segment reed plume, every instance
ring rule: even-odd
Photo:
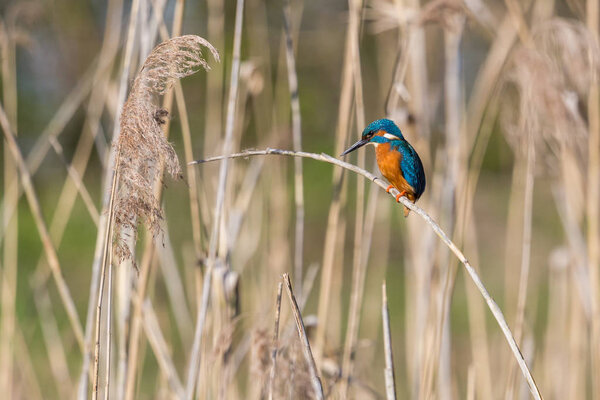
[[[134,249],[127,244],[125,239],[129,232],[135,232],[139,221],[143,222],[154,237],[161,232],[160,222],[163,216],[159,201],[153,193],[153,183],[162,177],[163,166],[173,178],[178,179],[182,177],[180,162],[172,146],[166,139],[161,128],[169,114],[167,110],[160,108],[157,97],[165,94],[176,80],[192,74],[202,68],[206,70],[210,69],[202,53],[202,47],[208,48],[218,62],[219,56],[217,50],[205,39],[191,34],[171,39],[160,44],[149,54],[134,82],[128,99],[124,105],[120,123],[121,133],[116,144],[118,157],[116,168],[119,174],[119,185],[115,206],[115,254],[119,260],[133,259]]]

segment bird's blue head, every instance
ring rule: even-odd
[[[378,119],[378,120],[371,122],[363,131],[361,139],[341,154],[343,156],[369,143],[383,143],[395,140],[405,140],[400,130],[394,122],[388,119]]]

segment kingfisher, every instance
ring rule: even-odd
[[[369,124],[363,131],[361,139],[351,146],[340,155],[343,156],[367,144],[375,145],[376,158],[379,170],[390,183],[386,190],[389,194],[390,188],[396,188],[400,193],[395,197],[398,203],[401,196],[406,196],[413,204],[420,198],[426,188],[426,180],[423,165],[417,153],[404,137],[401,131],[394,122],[388,119],[379,119]],[[408,216],[410,211],[405,205],[404,210],[404,217]]]

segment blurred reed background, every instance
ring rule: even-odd
[[[192,399],[313,398],[313,384],[281,275],[289,272],[326,398],[382,399],[386,396],[381,283],[386,281],[397,398],[528,399],[528,388],[501,332],[476,289],[448,249],[415,212],[404,220],[401,206],[362,177],[317,161],[268,156],[191,166],[186,162],[244,149],[274,147],[337,155],[357,139],[367,122],[386,116],[395,120],[424,161],[429,186],[419,203],[463,250],[503,312],[545,399],[600,399],[599,199],[600,195],[599,0],[466,0],[232,1],[134,0],[130,1],[10,0],[0,3],[2,169],[0,365],[0,392],[9,399],[87,398],[93,395],[97,366],[98,397]],[[150,171],[142,179],[147,201],[130,215],[112,209],[130,199],[128,190],[112,194],[114,166],[125,162],[111,144],[126,128],[118,117],[140,116],[123,106],[145,59],[157,43],[182,34],[201,35],[202,56],[211,68],[174,83],[171,89],[151,91],[147,100],[170,112],[153,115],[179,157],[183,180],[163,175],[164,162],[178,176],[177,164],[161,136],[138,153],[130,142],[128,156],[144,155]],[[354,154],[349,161],[376,172],[372,150]],[[103,289],[102,313],[96,316],[99,288]],[[100,327],[98,359],[95,363],[96,327]],[[211,44],[220,54],[220,64],[209,50]],[[160,200],[163,211],[150,207]]]

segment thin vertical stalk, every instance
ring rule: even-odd
[[[90,288],[90,301],[88,305],[88,310],[86,328],[86,344],[92,341],[92,327],[93,305],[92,296],[98,294],[99,298],[101,290],[97,288],[103,275],[102,270],[109,244],[108,235],[111,222],[114,199],[114,187],[116,175],[115,166],[118,158],[116,146],[111,146],[110,152],[103,184],[102,212],[99,222],[92,268],[92,278]],[[112,138],[112,143],[117,143],[120,133],[120,116],[126,95],[134,47],[139,5],[139,0],[133,0],[131,7],[129,24],[126,43],[123,58],[123,65],[120,78],[117,99],[115,119]],[[82,365],[79,384],[78,399],[83,400],[87,397],[88,374],[91,360],[91,354],[88,349],[85,354]]]
[[[330,295],[334,265],[335,254],[341,210],[343,205],[344,195],[344,179],[345,175],[343,170],[334,169],[332,178],[333,194],[328,216],[324,245],[321,277],[317,316],[318,324],[316,330],[314,351],[315,359],[320,362],[324,348],[327,329],[326,321],[328,320]],[[351,38],[349,26],[346,37],[340,99],[337,123],[335,144],[334,148],[335,154],[341,153],[344,147],[349,126],[350,115],[354,83],[351,59]]]
[[[179,399],[183,398],[184,394],[183,388],[172,359],[169,354],[169,347],[161,331],[156,314],[149,299],[145,299],[143,305],[143,323],[145,332],[151,347],[157,360],[160,370],[165,377],[173,394],[172,398]]]
[[[593,397],[597,399],[600,395],[600,292],[599,286],[600,272],[600,155],[600,91],[597,70],[592,68],[592,81],[588,98],[589,121],[587,191],[586,205],[587,223],[587,231],[588,269],[590,284],[590,290],[592,314],[591,356]],[[588,0],[586,4],[587,8],[586,12],[587,26],[597,47],[599,43],[599,18],[600,6],[598,0]]]
[[[129,338],[129,344],[128,348],[126,374],[124,392],[124,399],[129,400],[134,398],[136,370],[138,361],[139,343],[139,337],[142,326],[142,306],[146,294],[150,272],[153,262],[153,257],[155,252],[152,243],[152,238],[147,238],[146,249],[140,263],[140,273],[135,293],[132,300],[134,309],[131,324]]]
[[[188,193],[190,204],[190,215],[192,227],[192,237],[197,258],[201,253],[201,243],[202,239],[201,234],[201,217],[198,194],[198,181],[194,167],[187,166]],[[183,93],[180,82],[176,82],[174,89],[176,102],[179,113],[179,117],[181,121],[181,129],[184,147],[184,156],[187,163],[191,162],[193,158],[191,134],[187,110]]]
[[[102,308],[107,264],[111,258],[112,250],[110,245],[113,226],[114,208],[114,203],[115,195],[117,190],[119,173],[116,169],[113,174],[113,181],[111,187],[111,193],[108,208],[107,225],[105,233],[103,259],[101,266],[101,272],[96,307],[95,343],[94,352],[94,372],[93,377],[92,400],[96,400],[98,397],[99,375],[100,349],[100,338]],[[116,153],[115,165],[118,165],[119,159],[119,153]],[[107,380],[110,378],[107,375]]]
[[[273,400],[273,394],[275,377],[277,356],[278,352],[279,342],[279,334],[280,312],[281,307],[282,287],[281,281],[278,285],[276,304],[275,315],[275,322],[274,331],[271,354],[271,367],[269,375],[268,392],[268,399]]]
[[[68,176],[68,180],[70,180],[74,186],[74,190],[71,192],[73,197],[78,193],[85,205],[92,220],[97,227],[98,224],[99,216],[98,212],[89,192],[86,187],[79,172],[69,163],[65,157],[62,146],[55,138],[51,138],[52,146],[67,170]],[[61,235],[56,236],[62,236],[66,222],[60,227]],[[53,224],[50,227],[51,237],[52,233]],[[69,208],[70,212],[72,209],[72,202]],[[68,216],[64,219],[68,220]],[[57,220],[53,218],[53,222]]]
[[[212,273],[216,261],[219,235],[229,166],[229,162],[223,162],[220,168],[212,231],[209,244],[209,252],[203,286],[202,301],[198,309],[194,340],[189,361],[185,395],[188,400],[193,398],[195,386],[201,359],[202,335],[207,314],[211,288]],[[241,50],[242,28],[243,22],[244,0],[237,0],[234,34],[233,55],[225,134],[223,149],[226,154],[231,152],[235,120],[236,102],[238,95]]]
[[[365,278],[366,259],[363,263],[364,229],[365,182],[357,177],[355,224],[353,261],[352,288],[348,313],[348,322],[342,360],[342,378],[340,392],[342,398],[348,398],[349,381],[353,371],[353,360],[352,351],[357,342]],[[349,26],[351,62],[354,80],[355,103],[357,128],[359,138],[365,125],[362,79],[359,44],[360,14],[363,4],[362,0],[349,0],[350,16]],[[364,168],[366,152],[359,152],[357,158],[357,166]]]
[[[391,333],[387,295],[386,283],[384,279],[382,286],[382,313],[383,335],[384,343],[385,365],[385,370],[386,396],[387,400],[395,400],[396,398],[395,378],[393,358],[391,338]]]
[[[197,258],[201,253],[201,218],[198,195],[198,183],[195,169],[188,166],[187,169],[188,191],[190,206],[190,214],[194,247]],[[175,99],[181,124],[181,130],[184,148],[184,155],[187,164],[193,160],[191,133],[187,109],[181,84],[178,80],[174,85]],[[181,29],[185,5],[185,0],[178,0],[173,23],[172,37],[181,35]]]
[[[532,223],[533,200],[534,178],[535,152],[535,145],[533,142],[533,134],[529,132],[527,138],[527,149],[525,175],[525,181],[523,207],[522,234],[522,248],[516,316],[514,335],[517,343],[522,341],[525,308],[527,296],[527,292],[531,255]],[[507,386],[505,398],[512,399],[518,390],[516,379],[515,363],[511,362],[509,368]]]
[[[29,283],[33,292],[33,296],[48,357],[50,367],[59,398],[68,398],[71,396],[73,385],[69,375],[68,363],[65,348],[62,342],[60,332],[47,288],[44,283],[41,274],[33,276]],[[20,359],[23,355],[22,353],[18,353]]]
[[[303,353],[309,369],[309,373],[311,377],[311,382],[315,398],[319,400],[324,399],[323,388],[318,373],[314,358],[311,350],[310,345],[300,311],[294,295],[288,273],[283,273],[283,278],[290,301],[300,340],[302,344]]]
[[[411,331],[407,336],[407,358],[410,392],[417,397],[424,361],[423,359],[426,352],[424,341],[426,334],[426,320],[430,304],[430,290],[433,265],[432,257],[427,255],[433,252],[431,247],[427,247],[427,243],[432,243],[432,238],[427,232],[425,237],[419,227],[409,223],[407,235],[411,237],[419,237],[420,241],[408,240],[410,256],[407,260],[409,275],[414,281],[407,283],[408,291],[407,313],[410,317],[410,322],[406,325],[411,327]],[[406,36],[406,56],[408,60],[408,67],[406,79],[395,82],[392,84],[402,84],[406,81],[406,87],[410,95],[408,107],[415,114],[415,137],[427,140],[431,136],[430,129],[432,111],[429,105],[429,87],[427,69],[427,41],[425,35],[425,28],[420,24],[409,24],[398,33]],[[422,9],[421,0],[407,0],[405,5],[398,10],[404,13],[413,12],[420,13]],[[427,157],[427,152],[420,151],[420,155]]]
[[[105,385],[104,400],[108,400],[110,396],[110,384],[111,362],[111,343],[112,311],[112,298],[113,296],[112,291],[113,287],[112,268],[112,250],[109,255],[108,268],[108,287],[107,300],[106,323],[106,353],[105,368],[106,380]]]
[[[99,133],[101,113],[104,107],[110,73],[119,45],[119,39],[121,28],[122,5],[121,0],[112,0],[108,2],[106,15],[105,32],[99,56],[100,60],[108,60],[108,69],[102,61],[96,68],[93,79],[95,83],[91,92],[86,114],[86,120],[71,163],[71,168],[78,173],[80,177],[84,177],[95,139]],[[65,180],[56,208],[50,228],[51,235],[57,246],[61,243],[68,220],[74,206],[77,193],[72,180]],[[88,379],[87,375],[90,359],[88,354],[91,341],[94,304],[98,282],[98,271],[92,269],[92,276],[89,295],[84,337],[87,348],[83,358],[82,372],[79,384],[82,391],[87,384]],[[87,393],[79,392],[78,399],[82,400],[87,397]],[[99,214],[97,226],[102,218]],[[40,260],[36,269],[40,268]]]
[[[218,138],[219,132],[222,132],[223,106],[224,65],[213,69],[212,73],[207,75],[205,98],[212,100],[206,102],[205,116],[204,145],[205,149],[211,148],[216,145]],[[218,49],[225,49],[225,44],[224,32],[225,28],[225,21],[224,0],[207,0],[207,39]],[[213,175],[204,175],[206,181]],[[200,257],[200,252],[195,256]]]
[[[6,226],[2,258],[3,266],[1,298],[0,361],[0,390],[10,397],[13,393],[13,375],[14,371],[13,362],[15,354],[13,350],[15,330],[15,311],[17,288],[18,245],[18,213],[11,213],[10,209],[16,209],[19,196],[17,165],[10,153],[10,148],[4,147],[4,186],[2,218]],[[0,21],[1,76],[3,89],[2,96],[7,118],[13,129],[14,134],[17,135],[17,91],[16,46],[14,38],[14,26],[8,26]]]
[[[35,373],[33,366],[32,358],[29,349],[29,344],[25,339],[21,328],[17,322],[16,326],[15,343],[15,352],[21,355],[19,358],[15,360],[21,375],[26,383],[23,387],[24,392],[28,399],[44,399],[41,393],[40,385]]]
[[[444,111],[445,117],[447,168],[443,180],[443,192],[440,198],[440,217],[447,229],[455,230],[456,222],[456,206],[457,188],[461,174],[464,170],[464,135],[461,135],[461,122],[463,115],[463,103],[461,83],[461,59],[460,46],[465,19],[463,14],[451,14],[446,18],[447,26],[444,32]],[[450,262],[447,251],[440,251],[442,275],[444,282],[436,299],[439,313],[436,320],[432,348],[427,352],[422,377],[420,397],[426,399],[430,397],[434,380],[436,365],[438,373],[438,395],[442,398],[446,398],[450,392],[450,387],[449,329],[447,316],[449,309],[455,280],[456,268],[454,262]]]
[[[302,150],[302,139],[301,120],[298,87],[298,82],[296,70],[293,41],[291,33],[290,0],[284,0],[283,11],[284,28],[286,41],[286,55],[292,117],[292,127],[293,147],[296,152]],[[303,261],[302,257],[303,251],[304,223],[304,197],[303,180],[302,159],[294,158],[294,192],[296,219],[295,232],[294,263],[294,278],[299,292],[302,293],[303,268]]]
[[[134,395],[134,389],[140,343],[139,339],[142,329],[142,305],[146,290],[147,279],[155,248],[153,240],[149,239],[145,243],[145,247],[140,268],[142,272],[138,281],[137,290],[134,296],[134,301],[130,301],[131,295],[131,262],[127,260],[120,265],[118,279],[121,283],[118,287],[124,289],[120,294],[121,301],[119,305],[118,320],[119,341],[118,346],[118,365],[116,399],[131,399]],[[153,20],[164,41],[180,35],[185,0],[178,0],[173,14],[173,31],[170,37],[162,19],[165,2],[153,2]],[[154,181],[153,194],[156,199],[161,199],[163,184],[161,179]],[[163,109],[171,110],[173,96],[172,91],[167,91],[163,99]],[[170,119],[167,119],[163,130],[166,137],[168,137],[170,124]],[[159,166],[160,171],[156,176],[163,177],[164,163]],[[179,87],[180,83],[176,81],[174,86]],[[142,57],[148,56],[145,52]],[[180,115],[183,113],[179,107]]]

